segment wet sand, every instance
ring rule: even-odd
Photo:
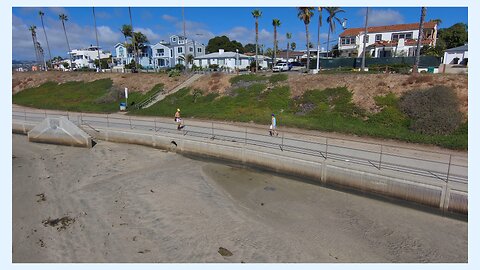
[[[77,148],[44,144],[29,143],[26,136],[13,135],[13,262],[267,262],[468,262],[468,243],[467,222],[401,206],[394,203],[377,200],[257,171],[187,158],[177,154],[140,146],[100,142],[92,149]]]

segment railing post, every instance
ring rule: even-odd
[[[328,157],[328,136],[326,139],[326,150],[325,161]]]
[[[130,115],[129,118],[130,128],[132,129],[131,119]]]
[[[244,143],[246,146],[247,138],[247,126],[245,129],[245,138]]]
[[[379,163],[379,170],[381,170],[382,161],[383,151],[383,144],[381,144],[380,158]]]
[[[25,123],[27,121],[26,110],[27,109],[24,109],[24,113]]]
[[[109,128],[109,116],[107,113],[107,128]]]
[[[47,118],[47,114],[45,109],[44,112],[45,118]]]
[[[157,132],[156,119],[155,117],[154,120],[154,131]]]
[[[214,139],[214,123],[213,122],[211,123],[212,129],[212,139]]]
[[[449,160],[449,161],[447,173],[446,183],[448,184],[449,178],[449,174],[451,166],[451,162],[452,156],[450,153]]]
[[[282,145],[281,143],[282,147],[281,146],[282,150],[284,146],[284,131],[282,131]]]

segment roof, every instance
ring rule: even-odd
[[[412,23],[408,24],[401,24],[382,26],[378,26],[368,27],[368,32],[371,33],[394,32],[398,31],[417,30],[419,29],[419,23]],[[344,31],[339,35],[340,37],[349,36],[356,36],[363,32],[364,32],[364,27],[360,27],[362,28],[353,28],[347,29]],[[433,29],[437,23],[433,22],[425,22],[424,24],[424,28],[427,29]]]
[[[195,59],[201,59],[218,58],[235,58],[237,57],[237,53],[235,52],[222,52],[224,53],[214,52],[216,53],[212,53],[200,56],[195,57]],[[239,53],[238,52],[238,57],[241,58],[250,58],[252,57]]]
[[[446,52],[459,51],[468,51],[468,44],[461,46],[453,48],[452,48],[445,50]]]

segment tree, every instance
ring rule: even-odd
[[[41,19],[42,26],[46,40],[48,52],[49,54],[49,62],[51,62],[52,58],[50,49],[48,39],[45,28],[43,19],[44,13],[45,12],[39,11],[39,15]]]
[[[191,54],[187,54],[186,59],[186,63],[189,64],[193,64],[194,58],[195,57]]]
[[[442,20],[437,18],[438,19],[431,19],[430,22],[434,22],[435,23],[438,25],[440,25],[442,22]]]
[[[244,48],[244,52],[253,53],[255,53],[256,45],[254,44],[249,43],[245,45]]]
[[[239,42],[234,40],[230,41],[230,39],[226,36],[217,36],[211,39],[210,39],[207,45],[206,49],[209,53],[218,52],[219,49],[223,49],[226,51],[235,51],[238,49],[240,53],[243,53],[244,51],[243,45]]]
[[[287,63],[289,59],[290,40],[292,38],[292,34],[290,33],[286,33],[287,43]]]
[[[297,13],[298,18],[304,22],[306,31],[306,44],[309,44],[309,37],[308,26],[310,22],[310,21],[314,14],[313,12],[314,8],[312,7],[299,7],[298,10],[298,15]],[[309,70],[310,66],[310,49],[308,45],[307,47],[307,70]]]
[[[135,41],[136,36],[135,35],[133,32],[133,25],[132,20],[131,9],[129,6],[128,10],[129,10],[130,27],[132,30],[132,40],[133,50],[135,54],[135,67],[138,68],[138,64],[137,66],[138,60],[138,52],[136,48]]]
[[[468,42],[468,36],[467,25],[463,23],[457,23],[452,26],[448,28],[443,28],[438,31],[438,38],[437,45],[442,46],[446,49],[452,48],[456,47],[461,46]]]
[[[318,23],[317,38],[317,64],[316,69],[319,71],[321,67],[320,66],[320,29],[322,25],[322,13],[323,9],[322,7],[318,7],[319,17]]]
[[[29,31],[31,32],[32,38],[33,43],[35,52],[37,65],[41,64],[40,63],[39,60],[39,56],[37,48],[36,33],[36,27],[37,26],[33,25],[29,27]]]
[[[335,32],[336,27],[336,23],[334,22],[339,22],[337,23],[341,24],[341,22],[337,15],[339,13],[346,12],[338,7],[327,7],[325,8],[328,14],[327,21],[328,25],[329,23],[329,28],[327,40],[327,58],[329,54],[330,34]]]
[[[252,15],[255,19],[255,31],[256,35],[255,40],[256,47],[255,54],[255,62],[256,66],[255,71],[256,73],[258,69],[258,18],[262,16],[262,12],[259,10],[253,10],[252,13]]]
[[[424,33],[424,23],[426,15],[426,7],[422,7],[421,10],[421,14],[419,26],[419,36],[417,42],[415,58],[415,61],[413,67],[413,73],[418,73],[418,69],[420,58],[421,45],[423,40]]]
[[[294,42],[293,41],[290,45],[290,46],[293,52],[294,50],[295,52],[296,47],[296,43]]]
[[[273,57],[273,52],[272,48],[267,48],[265,51],[265,55],[269,57]]]
[[[72,62],[71,51],[70,47],[66,30],[65,25],[65,21],[68,21],[68,19],[67,15],[66,15],[62,13],[62,14],[59,15],[59,18],[62,22],[62,24],[66,40],[67,44],[69,57],[70,61],[70,67],[73,67]]]
[[[278,28],[281,24],[280,20],[278,19],[273,19],[272,24],[274,28],[274,46],[273,44],[274,50],[273,62],[275,65],[276,59],[276,54],[278,49],[277,38],[277,26]]]

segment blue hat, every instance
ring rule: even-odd
[[[275,116],[272,112],[271,116]]]

